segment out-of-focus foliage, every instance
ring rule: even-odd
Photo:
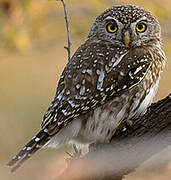
[[[0,23],[1,43],[6,47],[15,50],[23,51],[27,51],[31,47],[33,39],[40,35],[42,27],[45,22],[45,20],[48,16],[53,10],[51,6],[52,4],[45,1],[39,0],[40,1],[30,0],[1,0],[0,3]]]
[[[67,62],[67,53],[63,47],[67,42],[65,23],[62,2],[54,0],[0,0],[0,94],[0,180],[28,180],[32,179],[36,180],[55,179],[65,166],[64,155],[64,149],[39,151],[36,155],[14,174],[11,174],[5,165],[10,158],[18,152],[18,151],[40,129],[42,116],[52,99],[55,93],[55,89],[61,73]],[[171,1],[169,0],[65,0],[68,11],[71,35],[71,50],[72,54],[86,38],[89,30],[95,18],[107,8],[117,4],[131,4],[140,6],[150,11],[159,18],[162,28],[163,36],[163,46],[168,60],[160,82],[158,93],[155,100],[163,98],[170,92],[171,72]],[[166,177],[170,180],[171,176],[170,172],[171,164],[159,167],[160,171],[156,171],[149,175],[146,170],[139,171],[139,175],[133,174],[129,179],[134,180],[149,179],[153,179],[157,180],[161,177]],[[170,150],[167,154],[161,155],[159,159],[170,156]]]
[[[49,38],[53,36],[54,29],[60,29],[59,24],[57,24],[57,20],[56,16],[62,17],[62,9],[61,2],[54,0],[0,0],[0,45],[7,49],[24,52],[30,50],[35,39],[38,40],[41,36],[41,40]],[[113,4],[128,3],[132,3],[132,1],[124,0],[126,1],[120,0],[80,0],[82,1],[75,0],[71,0],[75,6],[74,11],[74,15],[78,17],[78,21],[79,23],[79,13],[83,10],[81,14],[86,14],[88,16],[97,12],[98,11],[100,12],[107,7]],[[161,18],[166,20],[171,19],[171,16],[169,12],[171,12],[171,4],[170,0],[162,0],[162,4],[160,0],[146,1],[144,4],[144,0],[139,0],[139,5],[145,6],[156,15]],[[78,24],[76,20],[73,24],[76,28],[76,33],[81,34],[88,30],[83,26]],[[65,0],[69,8],[71,7],[69,0]],[[81,9],[80,9],[80,3],[82,4]],[[60,22],[63,19],[59,18]]]

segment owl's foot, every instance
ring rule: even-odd
[[[73,152],[74,158],[80,158],[82,155],[82,149],[78,149],[76,145],[74,144],[73,143],[74,154]]]
[[[74,153],[73,154],[68,152],[66,152],[69,156],[69,158],[67,158],[67,161],[70,161],[74,159],[80,159],[78,158],[82,157],[82,150],[77,148],[77,147],[74,143],[73,145]]]
[[[68,156],[69,154],[69,158],[66,158],[67,165],[69,166],[72,161],[78,159],[82,156],[82,150],[77,148],[75,144],[73,144],[74,153],[65,152],[67,153]]]

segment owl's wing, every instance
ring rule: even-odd
[[[131,50],[120,48],[114,48],[111,44],[107,43],[90,43],[92,44],[85,43],[79,48],[73,56],[71,60],[67,65],[63,72],[59,82],[55,98],[49,107],[47,111],[44,116],[42,124],[43,127],[48,124],[48,131],[50,135],[56,134],[59,130],[65,126],[76,117],[94,109],[110,100],[124,91],[138,84],[143,79],[147,72],[151,64],[153,58],[149,50],[140,48],[136,48]]]

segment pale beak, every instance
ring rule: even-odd
[[[129,45],[131,41],[131,39],[129,31],[126,31],[123,36],[123,41],[127,48],[128,46],[129,48]]]

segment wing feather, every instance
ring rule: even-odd
[[[71,60],[67,65],[63,72],[60,80],[58,86],[55,98],[52,102],[44,116],[43,121],[43,127],[49,122],[49,134],[53,135],[59,131],[59,126],[64,127],[71,121],[78,116],[80,116],[88,111],[92,110],[114,98],[124,91],[135,86],[136,84],[140,83],[150,68],[151,64],[153,58],[149,50],[140,48],[136,48],[131,50],[120,48],[114,47],[109,43],[90,43],[92,44],[85,43],[79,48],[73,56]]]

